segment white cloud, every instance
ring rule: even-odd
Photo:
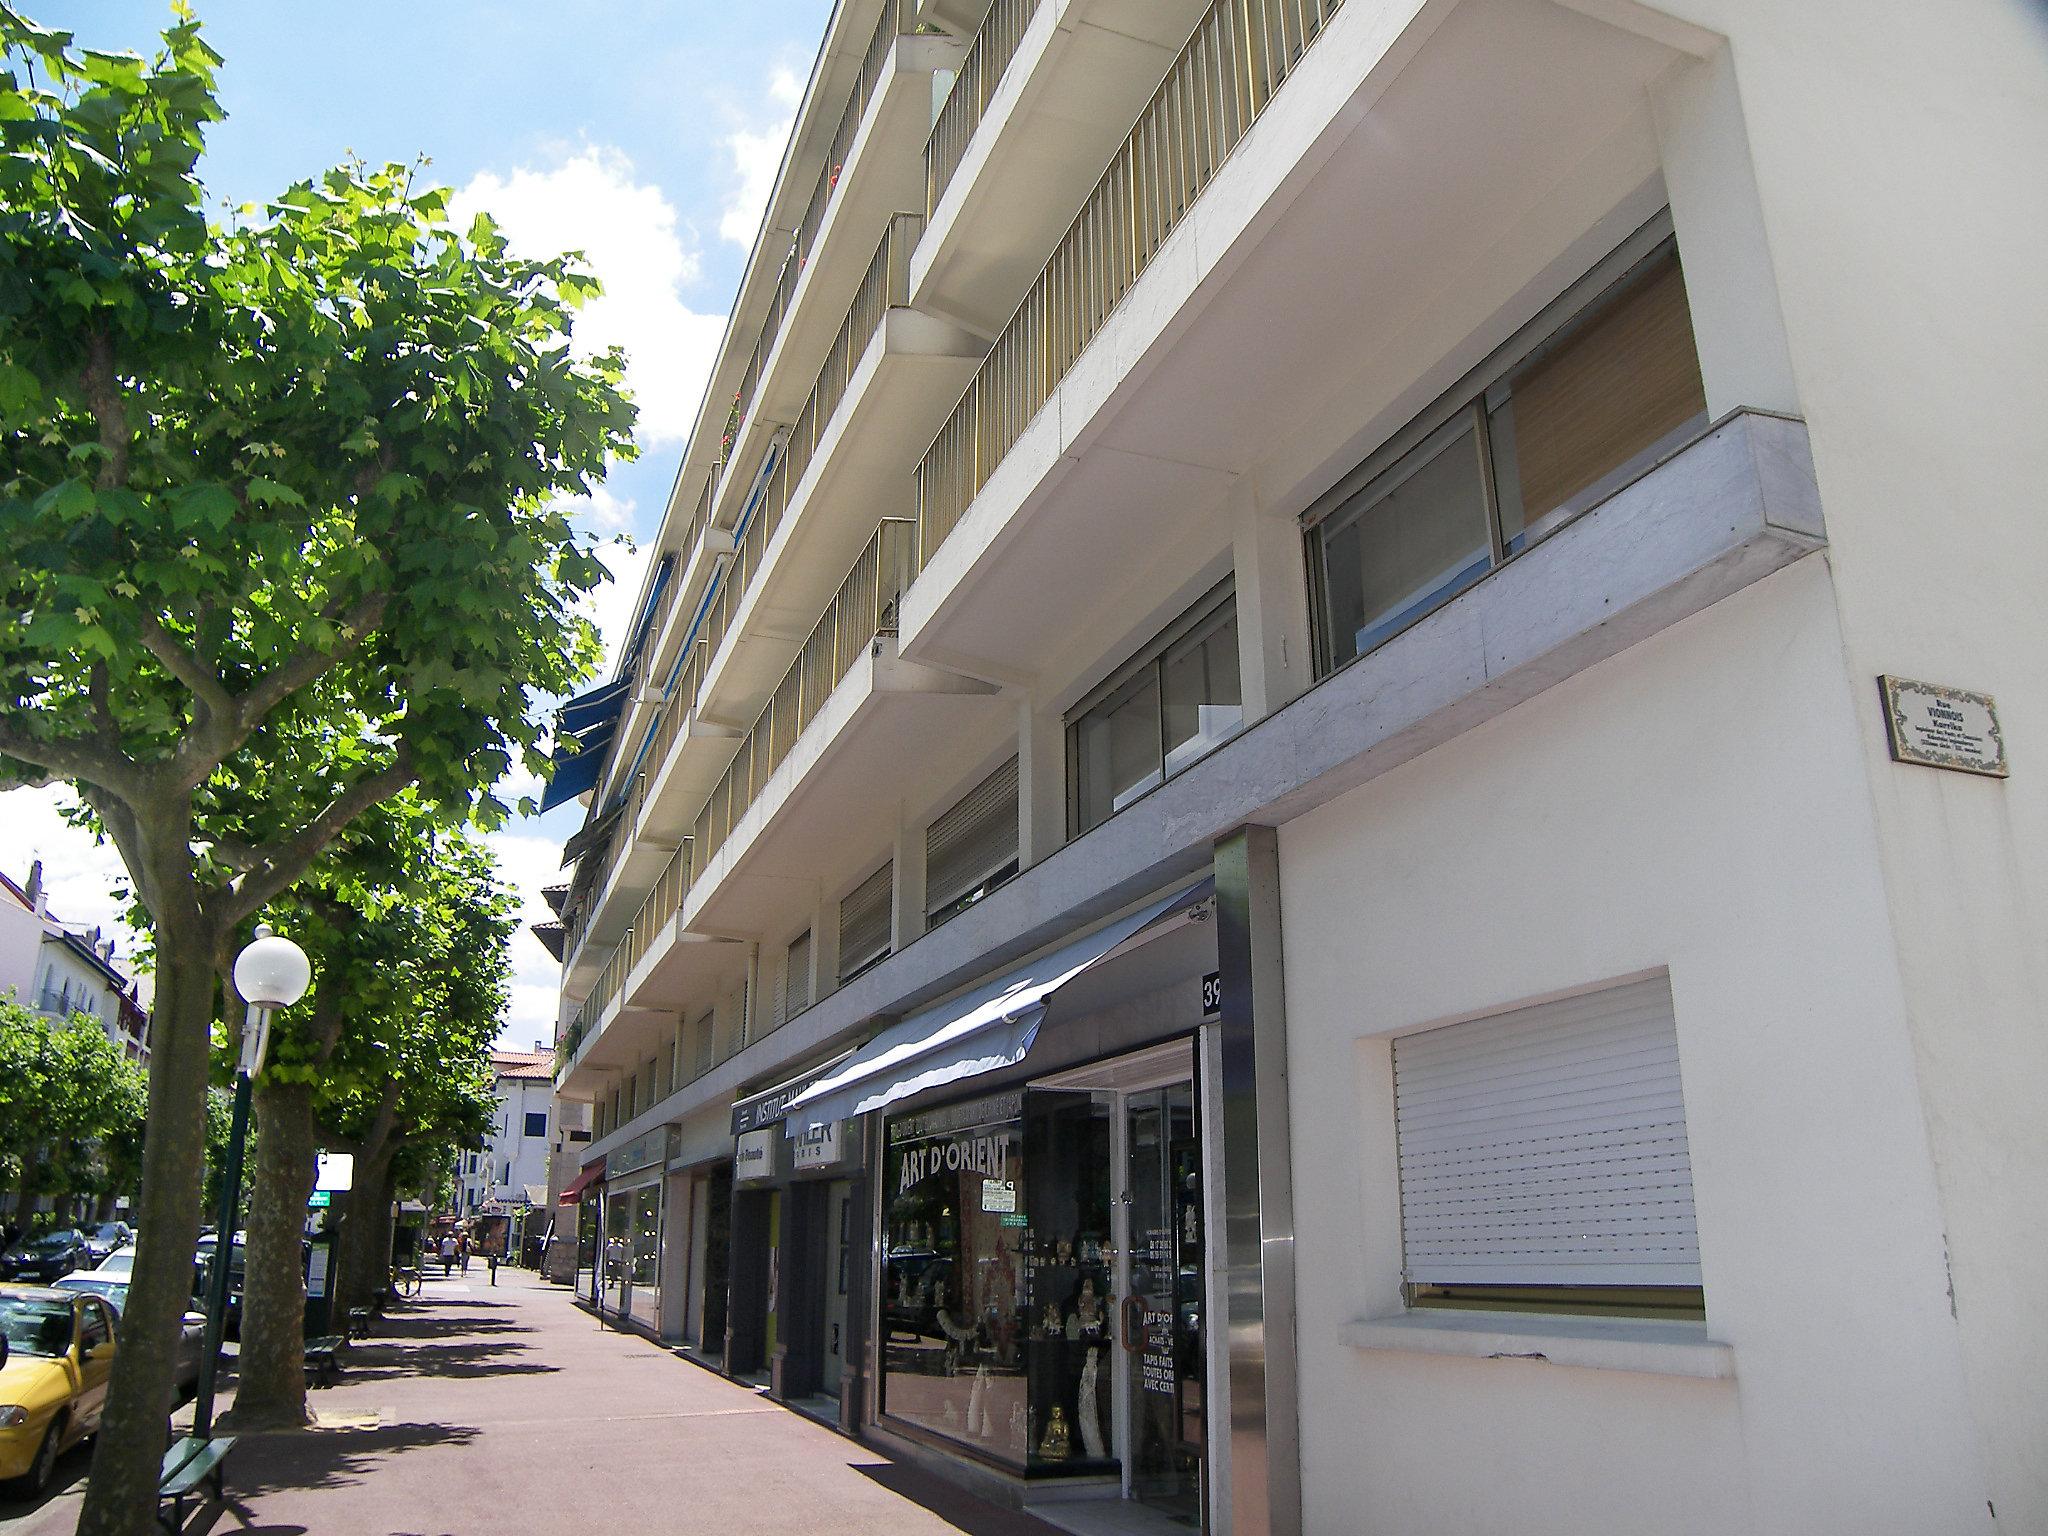
[[[576,317],[575,345],[591,353],[617,343],[629,354],[628,384],[640,408],[638,436],[645,445],[681,441],[690,429],[723,330],[724,315],[700,313],[685,304],[681,291],[701,274],[700,252],[684,238],[676,210],[658,185],[637,181],[632,161],[614,147],[588,146],[543,168],[520,167],[507,176],[482,171],[452,197],[456,222],[465,224],[479,209],[491,212],[514,250],[531,258],[547,258],[566,250],[581,250],[606,290]]]
[[[731,157],[732,189],[723,208],[718,228],[722,238],[744,249],[750,249],[757,234],[794,121],[794,111],[802,96],[802,82],[791,69],[779,65],[771,74],[765,93],[768,108],[779,114],[760,130],[740,128],[727,135],[723,141]]]
[[[500,1041],[509,1047],[527,1049],[536,1041],[553,1042],[558,1006],[560,965],[531,933],[529,924],[554,920],[554,912],[540,893],[545,886],[560,883],[567,877],[560,867],[561,849],[558,840],[544,835],[504,829],[486,839],[498,861],[501,878],[516,891],[519,902],[519,926],[511,942],[512,975],[508,1010]]]

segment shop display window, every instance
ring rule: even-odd
[[[890,1121],[884,1165],[883,1414],[954,1442],[989,1460],[1032,1473],[1100,1472],[1112,1468],[1110,1314],[1115,1257],[1110,1240],[1110,1128],[1108,1107],[1082,1094],[1012,1092]]]
[[[628,1192],[611,1194],[606,1200],[603,1248],[601,1259],[601,1293],[603,1307],[612,1311],[623,1310],[626,1284],[630,1274],[633,1196]]]
[[[661,1244],[661,1187],[658,1183],[645,1186],[634,1192],[630,1306],[633,1317],[652,1325],[656,1322],[659,1302],[659,1279]]]

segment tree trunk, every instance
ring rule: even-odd
[[[311,1085],[259,1081],[254,1096],[257,1130],[248,1223],[244,1300],[236,1396],[230,1419],[237,1430],[301,1427],[309,1422],[303,1356],[305,1299],[301,1238],[317,1167]]]
[[[77,1536],[151,1536],[156,1530],[156,1490],[171,1407],[182,1318],[191,1305],[206,1127],[205,1101],[214,999],[214,957],[200,922],[158,923],[159,955],[141,1195],[138,1208],[139,1244],[122,1323],[119,1352],[98,1433],[91,1475]]]
[[[337,1309],[365,1304],[387,1272],[379,1268],[378,1259],[385,1249],[380,1228],[389,1221],[391,1166],[394,1150],[387,1144],[382,1150],[359,1154],[353,1187],[348,1193],[336,1266],[334,1298]]]

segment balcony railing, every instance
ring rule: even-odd
[[[1196,29],[928,451],[918,470],[921,558],[927,563],[1037,413],[1341,4],[1340,0],[1217,0]]]
[[[753,725],[728,770],[710,796],[697,821],[693,843],[699,870],[719,851],[735,825],[763,791],[769,779],[855,661],[877,636],[895,634],[898,599],[916,571],[916,523],[909,519],[885,519],[841,585],[812,634]]]
[[[692,872],[692,843],[685,837],[674,853],[637,913],[631,927],[605,966],[592,990],[579,1010],[576,1022],[585,1032],[595,1028],[607,1004],[618,995],[633,967],[643,958],[670,918],[676,913],[690,887]]]
[[[933,213],[965,154],[967,147],[1042,0],[995,0],[963,60],[955,80],[938,113],[925,149],[927,218]]]
[[[715,654],[761,565],[768,545],[813,459],[819,441],[889,308],[907,303],[908,264],[924,224],[919,214],[894,214],[870,262],[841,327],[825,357],[811,391],[763,491],[762,500],[740,532],[735,554],[723,577],[701,631]]]
[[[854,86],[829,147],[823,168],[782,265],[768,312],[731,405],[723,439],[725,455],[729,453],[741,427],[749,417],[761,377],[787,313],[868,104],[883,76],[895,38],[913,29],[910,15],[914,0],[886,0],[866,47]]]

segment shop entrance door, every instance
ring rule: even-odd
[[[1123,1442],[1126,1495],[1194,1527],[1201,1522],[1204,1425],[1204,1355],[1202,1337],[1203,1257],[1198,1124],[1192,1083],[1185,1081],[1122,1094],[1123,1163],[1128,1277],[1119,1306],[1116,1333],[1128,1385],[1121,1399],[1126,1419]]]

